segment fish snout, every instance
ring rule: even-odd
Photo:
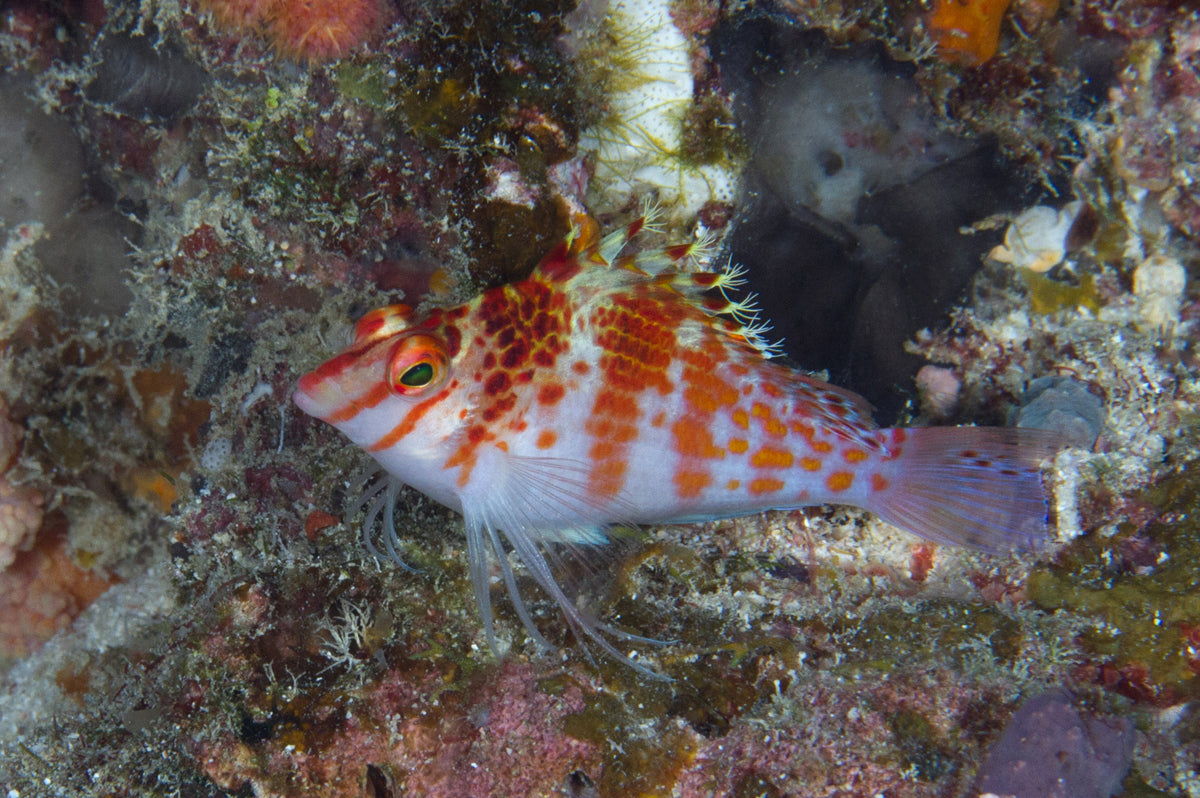
[[[341,392],[334,383],[315,372],[304,375],[299,379],[295,390],[292,395],[293,402],[305,413],[318,418],[324,419],[335,411],[344,401]]]

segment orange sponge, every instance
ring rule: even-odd
[[[201,7],[208,11],[219,25],[231,29],[262,32],[281,55],[300,60],[325,61],[342,57],[356,46],[368,40],[386,22],[382,0],[200,0]]]
[[[977,65],[988,61],[995,55],[998,45],[1002,20],[1012,0],[935,0],[935,5],[926,22],[938,45],[939,53],[944,60],[969,65]]]
[[[380,26],[383,15],[379,0],[283,0],[266,20],[266,31],[278,52],[286,56],[319,61],[335,59],[344,55],[357,45],[367,40]]]

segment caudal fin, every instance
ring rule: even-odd
[[[1035,548],[1051,537],[1048,502],[1040,465],[1063,446],[1058,436],[1038,430],[980,427],[941,427],[904,430],[906,436],[899,456],[883,474],[889,486],[873,494],[867,508],[889,522],[924,538],[996,552]]]

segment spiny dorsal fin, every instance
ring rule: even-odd
[[[781,342],[770,343],[765,337],[771,326],[762,318],[753,294],[737,300],[729,292],[745,284],[745,269],[732,264],[719,271],[691,271],[712,259],[717,237],[709,232],[688,243],[669,245],[639,252],[622,253],[632,239],[644,231],[659,232],[660,209],[656,204],[643,203],[641,214],[623,227],[600,239],[596,221],[587,215],[576,218],[570,234],[543,259],[537,270],[543,277],[557,282],[579,277],[578,287],[587,284],[598,288],[607,282],[591,271],[591,267],[606,267],[633,279],[619,280],[607,286],[610,290],[645,283],[671,291],[684,302],[703,313],[710,328],[761,357],[771,358],[780,354]]]

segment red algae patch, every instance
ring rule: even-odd
[[[570,737],[563,730],[563,718],[583,708],[582,688],[571,679],[541,680],[534,665],[507,663],[458,685],[445,684],[442,674],[422,662],[391,669],[365,688],[308,697],[299,721],[289,724],[265,722],[249,724],[256,733],[229,736],[201,745],[196,754],[206,773],[223,788],[235,790],[252,783],[261,794],[319,793],[328,796],[360,796],[365,784],[382,785],[397,794],[453,798],[464,795],[547,795],[560,793],[579,770],[598,770],[599,747]]]

